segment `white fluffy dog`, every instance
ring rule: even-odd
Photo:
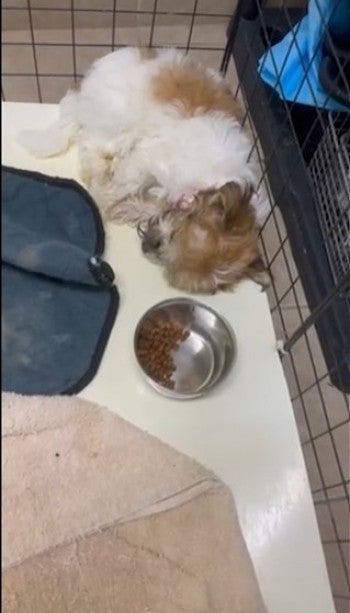
[[[195,65],[181,52],[171,49],[155,51],[126,48],[109,54],[96,62],[76,90],[68,92],[60,104],[60,115],[57,123],[41,133],[30,131],[22,132],[19,141],[36,156],[47,157],[60,154],[74,144],[78,147],[81,177],[98,205],[104,218],[139,224],[145,252],[153,252],[164,266],[170,283],[183,289],[204,292],[231,287],[243,277],[252,277],[265,285],[266,280],[258,250],[258,226],[266,211],[266,206],[256,193],[256,170],[254,162],[250,161],[251,141],[241,126],[239,108],[222,78],[212,71]]]

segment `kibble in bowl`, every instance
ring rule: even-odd
[[[232,365],[236,346],[233,331],[220,316],[207,306],[190,299],[185,298],[165,301],[154,306],[142,317],[136,328],[134,339],[134,350],[137,361],[149,383],[160,392],[173,398],[184,399],[197,397],[207,392],[223,379]]]

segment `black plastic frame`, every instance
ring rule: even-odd
[[[322,128],[327,120],[324,112],[288,103],[289,115],[285,101],[281,101],[276,93],[261,80],[257,71],[257,62],[266,49],[263,39],[262,19],[266,31],[277,30],[283,11],[275,9],[252,10],[254,3],[250,3],[247,10],[237,11],[229,30],[229,48],[233,55],[239,79],[253,124],[258,133],[260,143],[268,159],[267,174],[274,200],[280,209],[286,226],[294,259],[298,269],[310,309],[314,311],[319,304],[333,290],[334,280],[320,226],[316,202],[308,174],[304,153],[311,140],[307,134],[301,146],[292,119],[308,113],[312,125],[312,148],[314,152],[323,132]],[[346,393],[350,393],[350,299],[343,288],[328,305],[325,316],[314,321],[333,384]],[[292,22],[296,22],[302,15],[302,10],[289,10]],[[350,116],[343,121],[350,124]],[[350,290],[350,280],[346,287]]]

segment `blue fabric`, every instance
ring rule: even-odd
[[[349,112],[349,108],[332,99],[321,87],[318,76],[322,50],[322,41],[327,25],[332,28],[333,33],[350,41],[350,0],[309,0],[307,15],[277,44],[271,47],[262,57],[259,62],[259,74],[266,83],[275,88],[279,95],[283,99],[330,110]]]
[[[91,259],[102,254],[104,247],[104,234],[99,214],[89,197],[76,183],[12,169],[2,168],[2,390],[26,394],[52,394],[76,392],[86,386],[96,372],[118,309],[118,292],[112,284],[114,276],[111,270],[108,283],[98,273],[100,267],[91,265]]]

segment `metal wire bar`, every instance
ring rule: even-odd
[[[70,0],[71,14],[71,24],[72,46],[72,52],[73,68],[73,72],[74,82],[77,82],[78,75],[77,74],[76,48],[75,26],[74,2],[74,1],[75,0]]]
[[[116,6],[117,0],[113,0],[113,7],[112,26],[112,38],[111,47],[113,52],[116,46],[115,40],[116,32],[116,12],[117,8]]]
[[[153,47],[153,42],[155,25],[157,13],[157,10],[158,0],[154,0],[154,4],[152,16],[151,30],[150,34],[149,45],[151,47]]]
[[[157,15],[167,15],[189,17],[189,16],[214,17],[225,17],[229,18],[233,14],[217,13],[208,13],[197,10],[190,13],[182,11],[172,10],[171,12],[159,10],[154,11],[154,9],[150,10],[127,9],[111,8],[113,9],[80,8],[74,7],[75,13],[104,13],[111,14],[115,12],[119,14],[128,14],[153,15],[155,11]],[[49,7],[32,7],[33,12],[38,11],[57,12],[61,12],[65,13],[70,12],[68,8],[48,6]],[[2,10],[14,11],[23,10],[23,6],[16,6],[2,5]]]
[[[283,344],[283,352],[289,352],[293,346],[318,319],[330,305],[337,296],[350,289],[350,271],[332,290],[318,305],[291,337]]]
[[[328,505],[330,501],[326,500],[320,500],[314,499],[313,502],[315,506],[318,505]],[[332,497],[332,502],[343,502],[346,500],[345,497]],[[322,542],[325,542],[323,539]]]
[[[41,91],[39,75],[36,50],[33,23],[30,0],[27,0],[27,5],[29,25],[30,29],[31,45],[33,56],[35,72],[35,75],[39,102],[42,102],[42,93]]]
[[[186,52],[188,52],[191,46],[192,34],[194,26],[196,14],[197,14],[198,0],[195,0],[195,1],[191,18],[189,33],[187,42],[186,47]]]

